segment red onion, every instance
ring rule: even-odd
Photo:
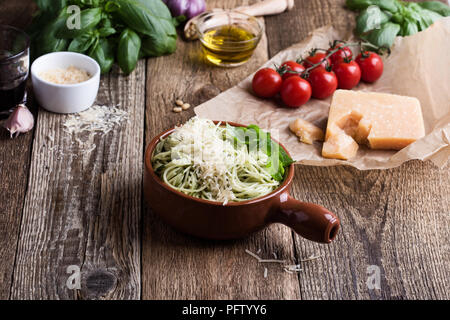
[[[183,15],[190,19],[196,16],[205,11],[206,7],[205,0],[162,0],[167,6],[170,10],[172,14],[172,16],[176,17],[178,16]]]

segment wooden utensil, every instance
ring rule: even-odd
[[[249,6],[242,6],[232,9],[252,16],[261,16],[278,14],[287,11],[291,10],[294,6],[294,0],[266,0],[254,4]],[[199,38],[196,32],[196,24],[197,18],[206,13],[202,13],[202,14],[192,18],[185,25],[184,30],[185,40],[195,40]],[[207,12],[216,11],[224,11],[224,9],[216,8]]]

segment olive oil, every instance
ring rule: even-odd
[[[221,25],[205,31],[201,40],[204,55],[207,60],[216,65],[229,67],[238,66],[248,61],[257,45],[259,40],[257,36],[251,32],[238,25]]]

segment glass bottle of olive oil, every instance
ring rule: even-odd
[[[258,43],[256,35],[249,31],[238,25],[222,25],[206,30],[201,38],[201,42],[204,54],[207,60],[216,65],[228,67],[238,66],[246,62],[250,58]]]

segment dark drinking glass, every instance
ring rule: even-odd
[[[0,114],[7,114],[18,104],[24,101],[25,95],[25,88],[29,70],[29,38],[26,33],[13,27],[4,25],[0,25]]]

